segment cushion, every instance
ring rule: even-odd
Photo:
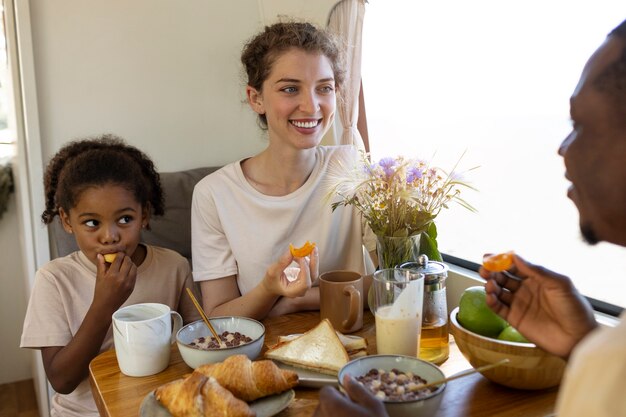
[[[143,230],[143,241],[148,244],[172,249],[190,260],[191,256],[191,205],[193,190],[198,181],[219,168],[220,167],[204,167],[184,171],[165,173],[161,173],[161,181],[165,196],[165,216],[152,217],[150,221],[150,230]]]
[[[220,167],[204,167],[181,171],[160,173],[162,186],[165,198],[165,216],[152,217],[150,221],[151,230],[143,230],[142,241],[150,245],[159,246],[171,249],[191,260],[191,204],[193,189],[198,181],[219,168]],[[50,234],[52,258],[66,255],[78,249],[74,237],[64,231],[58,218],[49,227]]]

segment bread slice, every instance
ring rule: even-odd
[[[345,335],[336,330],[336,333],[340,341],[343,345],[350,359],[351,360],[360,357],[367,356],[367,348],[368,344],[366,339],[360,336],[352,335]],[[293,340],[301,336],[303,334],[299,333],[295,334],[280,336],[277,338],[279,343]]]
[[[339,370],[349,361],[349,357],[344,347],[328,319],[324,319],[317,326],[298,337],[292,340],[281,342],[271,348],[265,353],[265,357],[282,362],[289,365],[303,368],[330,375],[337,375]]]
[[[367,356],[367,340],[362,337],[354,335],[345,335],[341,333],[337,332],[338,337],[346,350],[351,360],[352,359],[363,356]]]

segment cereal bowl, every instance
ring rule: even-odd
[[[256,320],[245,317],[235,316],[224,316],[210,318],[213,327],[219,335],[226,331],[232,333],[238,332],[246,336],[250,337],[252,341],[238,346],[212,349],[203,349],[199,347],[190,345],[194,340],[201,337],[211,337],[211,333],[202,319],[188,324],[183,327],[177,332],[176,339],[178,348],[185,363],[193,369],[204,364],[220,362],[232,355],[239,354],[244,354],[252,360],[256,359],[259,355],[263,346],[265,333],[265,329],[262,323]]]
[[[532,390],[554,387],[560,383],[566,364],[564,360],[543,350],[532,343],[522,343],[502,340],[486,337],[472,332],[462,327],[457,320],[458,307],[451,312],[450,319],[450,326],[451,332],[460,351],[474,368],[494,363],[509,358],[509,363],[481,372],[484,377],[496,383],[512,388]]]
[[[404,373],[411,373],[419,376],[428,382],[430,382],[446,378],[440,368],[430,363],[414,357],[398,355],[372,355],[356,359],[346,364],[338,373],[339,386],[343,389],[342,382],[345,375],[349,375],[355,378],[365,375],[372,369],[383,370],[387,372],[396,369]],[[400,401],[383,400],[385,408],[390,417],[418,417],[435,415],[440,405],[446,385],[445,383],[433,388],[431,393],[423,395],[419,399]]]

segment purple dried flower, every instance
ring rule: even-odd
[[[406,181],[409,185],[410,184],[417,180],[421,179],[423,174],[421,170],[416,167],[412,167],[408,170],[407,175]]]
[[[382,158],[378,163],[381,167],[386,168],[390,168],[396,165],[396,162],[394,158],[388,157],[384,157],[386,158]]]
[[[384,157],[386,158],[382,158],[378,163],[378,166],[382,169],[386,177],[388,178],[394,175],[395,171],[396,161],[392,158],[388,157]]]

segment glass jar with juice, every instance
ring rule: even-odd
[[[417,262],[408,262],[401,265],[401,267],[416,270],[424,274],[424,284],[423,315],[418,356],[421,359],[437,364],[443,363],[449,357],[449,340],[448,317],[446,294],[446,283],[448,266],[443,263],[429,260],[426,255],[420,255]]]

